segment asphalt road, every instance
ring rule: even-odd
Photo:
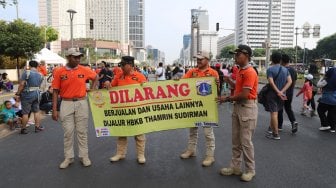
[[[25,187],[29,188],[44,187],[51,188],[62,187],[66,188],[79,187],[134,187],[138,188],[165,187],[181,188],[186,187],[202,188],[229,187],[256,187],[260,188],[277,187],[314,188],[318,187],[329,188],[336,187],[336,164],[335,160],[336,152],[336,134],[332,133],[319,131],[319,120],[317,116],[312,118],[299,115],[301,104],[300,98],[295,98],[293,105],[299,125],[299,132],[293,136],[290,131],[290,126],[284,126],[284,130],[280,134],[282,140],[276,141],[265,138],[265,132],[269,123],[269,114],[264,111],[263,107],[259,106],[258,125],[254,137],[256,165],[256,176],[250,183],[241,182],[237,176],[227,177],[219,175],[219,170],[228,165],[231,157],[231,116],[232,105],[227,103],[218,106],[220,117],[220,127],[215,129],[216,143],[216,162],[210,167],[201,167],[205,151],[204,132],[199,130],[198,156],[191,159],[183,160],[179,158],[180,153],[184,150],[187,144],[188,129],[181,129],[147,134],[146,157],[146,165],[137,165],[134,139],[129,137],[128,155],[125,160],[115,163],[110,163],[109,158],[116,152],[116,138],[112,137],[104,138],[96,138],[91,118],[89,128],[89,151],[93,166],[86,168],[82,166],[78,159],[68,168],[61,171],[58,167],[63,158],[63,131],[59,123],[51,120],[49,115],[41,123],[47,128],[41,133],[30,133],[26,135],[13,134],[0,140],[1,153],[0,158],[0,187],[13,188]],[[286,114],[284,124],[289,124]]]

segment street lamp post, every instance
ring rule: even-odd
[[[271,50],[270,52],[271,42],[271,30],[272,14],[272,0],[270,0],[269,3],[268,21],[267,30],[267,37],[265,45],[266,49],[266,55],[265,66],[266,70],[268,69],[268,65],[270,60],[270,56]]]
[[[320,37],[320,25],[316,24],[315,24],[313,28],[312,28],[310,24],[306,22],[303,26],[302,28],[296,27],[295,30],[295,62],[295,66],[297,69],[298,55],[298,43],[297,45],[298,39],[298,34],[302,34],[302,37],[305,38],[309,38],[311,33],[315,39]],[[304,31],[301,33],[299,33],[298,30],[301,29]],[[311,28],[314,31],[310,32]]]
[[[70,26],[71,40],[71,48],[73,48],[73,18],[75,13],[78,13],[76,11],[72,9],[68,9],[67,12],[69,13],[70,17]]]

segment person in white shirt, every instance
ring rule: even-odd
[[[165,69],[163,67],[163,63],[161,62],[160,61],[159,66],[156,70],[155,74],[156,76],[156,81],[162,81],[166,80],[165,73]]]

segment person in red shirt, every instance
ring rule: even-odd
[[[112,87],[118,86],[122,86],[134,84],[140,84],[146,82],[146,77],[141,73],[134,70],[134,57],[128,56],[123,56],[120,64],[121,66],[122,72],[114,77],[111,84]],[[143,165],[146,161],[145,156],[145,147],[146,139],[144,134],[140,134],[142,135],[136,135],[135,137],[138,163]],[[127,137],[118,137],[117,146],[117,151],[115,155],[110,158],[110,162],[115,162],[125,158],[126,157],[127,149]]]
[[[252,137],[257,124],[258,110],[257,102],[258,76],[253,67],[249,64],[252,55],[252,51],[250,47],[246,45],[239,45],[237,49],[234,51],[236,64],[240,67],[236,75],[236,83],[229,82],[235,86],[234,95],[226,97],[222,96],[217,99],[220,102],[234,101],[234,108],[232,114],[232,157],[230,167],[222,168],[220,172],[223,175],[241,175],[241,180],[246,181],[251,181],[255,175],[254,145],[253,147]],[[242,158],[245,162],[245,172],[242,174],[241,168]],[[225,76],[225,79],[228,83],[229,78]]]
[[[188,78],[209,77],[215,77],[217,85],[219,84],[219,77],[218,72],[210,67],[209,64],[210,57],[208,52],[203,51],[198,53],[195,57],[197,58],[197,68],[194,68],[188,71],[183,77],[184,78]],[[204,132],[206,139],[206,154],[205,158],[202,163],[203,166],[210,166],[214,163],[215,159],[214,157],[215,143],[215,138],[212,127],[204,127]],[[196,127],[194,128],[190,128],[189,131],[189,136],[187,149],[179,156],[183,159],[187,159],[193,156],[196,156],[196,152],[198,133],[198,128]],[[217,88],[218,90],[218,85]]]
[[[64,161],[60,164],[59,168],[64,169],[74,162],[74,136],[76,131],[79,156],[84,167],[92,165],[88,155],[88,141],[87,137],[88,129],[88,117],[89,111],[88,102],[86,96],[87,95],[86,80],[92,80],[94,81],[91,88],[96,88],[98,83],[98,77],[96,73],[88,67],[80,66],[80,58],[84,55],[75,48],[70,48],[66,55],[68,62],[66,66],[58,68],[54,73],[54,78],[52,83],[53,93],[52,118],[56,121],[60,118],[64,132]],[[60,114],[58,113],[57,108],[58,98],[59,94],[62,99],[60,107]]]

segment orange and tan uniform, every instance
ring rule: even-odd
[[[111,83],[111,86],[123,86],[127,85],[138,84],[146,82],[146,77],[142,74],[138,72],[134,71],[129,75],[125,75],[121,73],[114,77],[114,78]],[[144,134],[140,134],[142,135],[135,135],[137,153],[138,157],[138,161],[141,157],[145,162],[145,156],[144,158],[145,150],[145,145],[146,139]],[[127,137],[118,137],[117,146],[117,152],[116,157],[119,159],[124,159],[127,153]],[[113,156],[110,161],[118,161],[113,159],[112,160]]]
[[[257,124],[258,109],[256,99],[257,99],[258,81],[258,77],[256,72],[251,65],[247,65],[246,67],[240,68],[237,74],[235,87],[234,96],[236,96],[244,90],[242,89],[249,89],[248,100],[242,100],[234,102],[234,107],[232,115],[232,159],[230,164],[230,168],[241,169],[242,157],[245,161],[245,168],[246,172],[255,172],[254,147],[252,141],[252,137]],[[241,156],[243,153],[243,157]]]
[[[205,70],[201,70],[198,68],[194,68],[188,71],[183,77],[184,78],[189,78],[208,77],[215,77],[217,81],[219,78],[219,76],[217,71],[209,67]],[[206,140],[206,157],[214,157],[215,145],[215,139],[212,127],[203,127]],[[194,154],[196,153],[197,142],[198,136],[198,128],[196,127],[194,128],[190,128],[189,135],[188,145],[187,150],[188,151]]]
[[[88,156],[88,142],[87,138],[88,126],[88,116],[89,112],[88,103],[86,99],[86,80],[88,79],[93,80],[97,78],[97,74],[89,68],[79,65],[74,68],[65,67],[61,67],[54,71],[54,78],[52,84],[53,89],[59,90],[59,93],[62,99],[60,110],[60,118],[64,132],[64,152],[65,158],[74,158],[74,133],[76,129],[79,152],[79,157],[83,158]]]

